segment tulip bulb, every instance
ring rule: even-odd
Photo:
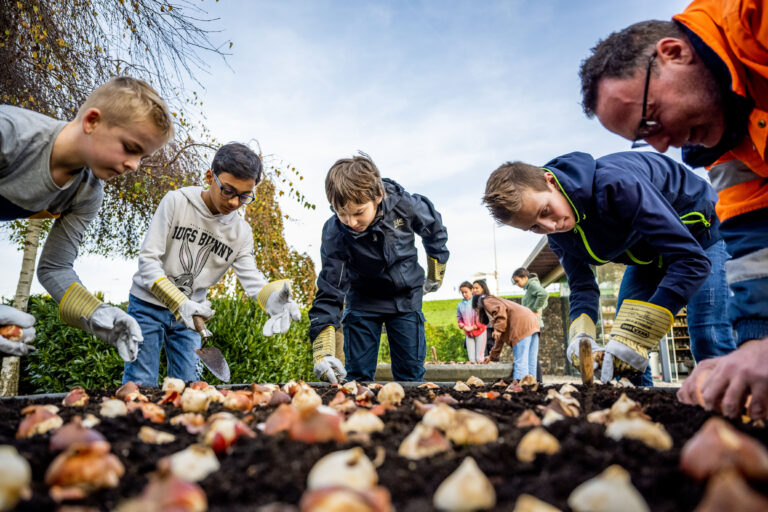
[[[493,486],[486,476],[480,469],[472,457],[467,457],[454,472],[445,479],[436,490],[433,499],[433,504],[437,509],[445,511],[469,511],[493,508],[496,504],[496,495]]]
[[[389,382],[378,391],[377,400],[380,402],[389,402],[395,405],[400,405],[405,396],[405,392],[402,386],[396,382]]]
[[[30,485],[31,481],[31,468],[29,464],[17,451],[15,447],[8,445],[0,445],[0,511],[6,511],[13,510],[18,502],[22,499],[28,499],[31,495]]]
[[[517,446],[516,453],[518,459],[522,462],[531,462],[535,460],[537,454],[542,453],[551,455],[560,451],[560,443],[556,438],[544,429],[540,427],[536,427],[524,435]]]
[[[371,461],[360,447],[356,447],[349,450],[333,452],[323,457],[317,461],[308,474],[307,485],[308,489],[316,489],[334,486],[344,486],[359,491],[366,491],[376,486],[378,479],[376,471]]]
[[[569,497],[567,503],[574,512],[607,512],[611,511],[634,512],[650,512],[648,505],[631,482],[629,474],[625,469],[618,465],[612,465],[600,474],[576,487]]]

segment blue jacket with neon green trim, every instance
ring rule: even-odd
[[[559,258],[568,278],[570,289],[570,321],[585,313],[597,322],[599,289],[590,266],[613,262],[630,265],[643,264],[659,265],[667,271],[649,302],[668,308],[674,315],[704,283],[712,267],[703,250],[720,239],[719,222],[715,213],[716,194],[709,184],[682,165],[663,155],[649,152],[621,152],[595,159],[587,153],[576,152],[557,157],[543,167],[552,172],[574,210],[577,223],[572,231],[548,235],[549,246]]]

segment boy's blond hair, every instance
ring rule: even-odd
[[[379,171],[371,159],[365,153],[357,156],[336,161],[329,171],[326,177],[325,186],[327,197],[334,210],[338,211],[349,203],[362,204],[382,198],[384,194],[383,185]]]
[[[77,119],[81,119],[85,112],[90,108],[96,108],[100,110],[102,118],[107,124],[125,126],[131,123],[147,120],[151,121],[165,138],[167,142],[174,134],[173,123],[166,104],[156,91],[148,84],[141,80],[126,76],[120,76],[112,79],[94,90],[78,110]]]
[[[490,176],[487,182],[483,201],[496,221],[508,225],[522,207],[525,196],[529,191],[545,191],[549,188],[544,174],[547,170],[521,162],[507,162],[495,170]]]

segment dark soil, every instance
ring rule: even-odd
[[[378,446],[386,450],[386,459],[378,471],[380,483],[391,492],[394,507],[399,512],[433,511],[432,496],[438,485],[470,454],[494,485],[497,495],[497,511],[509,511],[520,494],[529,493],[567,511],[567,497],[577,485],[601,472],[611,464],[619,464],[629,471],[632,481],[654,511],[684,511],[694,509],[702,497],[704,484],[693,480],[678,471],[680,449],[711,414],[699,408],[680,404],[673,393],[664,390],[622,389],[605,386],[593,388],[588,398],[575,393],[575,397],[593,405],[583,414],[610,406],[623,392],[644,405],[652,420],[663,424],[674,440],[674,447],[666,452],[658,452],[637,441],[627,440],[617,442],[605,437],[602,425],[588,423],[584,417],[560,421],[547,428],[559,440],[563,449],[555,455],[538,457],[533,463],[522,463],[516,460],[515,450],[519,440],[530,429],[514,427],[514,423],[520,413],[545,401],[546,389],[515,394],[512,400],[476,398],[476,392],[491,389],[491,385],[468,392],[455,392],[449,387],[433,391],[438,394],[448,392],[460,401],[459,406],[491,416],[499,425],[499,441],[483,446],[455,447],[452,452],[417,461],[410,461],[397,455],[399,444],[421,418],[412,408],[413,399],[428,401],[429,390],[406,387],[406,398],[401,407],[384,415],[385,430],[372,436],[370,443],[363,447],[373,461]],[[221,469],[201,482],[212,511],[258,510],[259,506],[275,503],[296,505],[305,489],[307,473],[320,457],[330,452],[351,447],[355,443],[326,443],[309,445],[289,440],[284,434],[271,437],[258,433],[256,438],[239,440],[232,452],[221,456]],[[166,424],[151,426],[177,435],[176,442],[162,446],[146,445],[136,437],[140,426],[150,423],[137,412],[122,418],[102,418],[102,423],[96,427],[112,444],[112,451],[125,464],[126,472],[118,488],[100,491],[77,503],[109,511],[123,498],[137,495],[147,482],[147,473],[152,472],[159,458],[177,452],[197,440],[183,428],[169,425],[167,420],[181,411],[171,405],[166,405]],[[21,418],[20,409],[32,403],[54,403],[60,406],[60,414],[66,422],[74,415],[89,412],[97,416],[103,392],[93,392],[90,405],[83,408],[62,407],[58,398],[0,400],[0,444],[12,444],[31,463],[33,474],[33,498],[20,503],[18,510],[30,511],[55,510],[56,505],[48,496],[42,476],[55,455],[48,450],[49,434],[19,441],[14,437]],[[734,422],[735,427],[768,444],[768,430]],[[274,408],[264,407],[253,410],[257,422],[264,421]],[[318,389],[326,404],[335,396],[336,389],[324,387]],[[156,403],[162,395],[158,390],[144,389],[144,393]],[[768,494],[768,485],[754,485],[757,490]],[[223,410],[216,403],[209,412]]]

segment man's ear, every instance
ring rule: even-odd
[[[205,183],[210,187],[213,183],[213,174],[211,169],[208,169],[205,174],[204,179]]]
[[[695,53],[692,47],[688,41],[682,39],[669,37],[659,40],[656,44],[657,59],[664,64],[674,62],[680,64],[687,64],[695,60]]]
[[[557,188],[557,181],[554,175],[551,171],[546,171],[544,174],[547,184],[553,187]]]
[[[82,117],[81,126],[84,133],[89,134],[93,132],[98,124],[102,121],[100,109],[92,107],[85,111]]]

